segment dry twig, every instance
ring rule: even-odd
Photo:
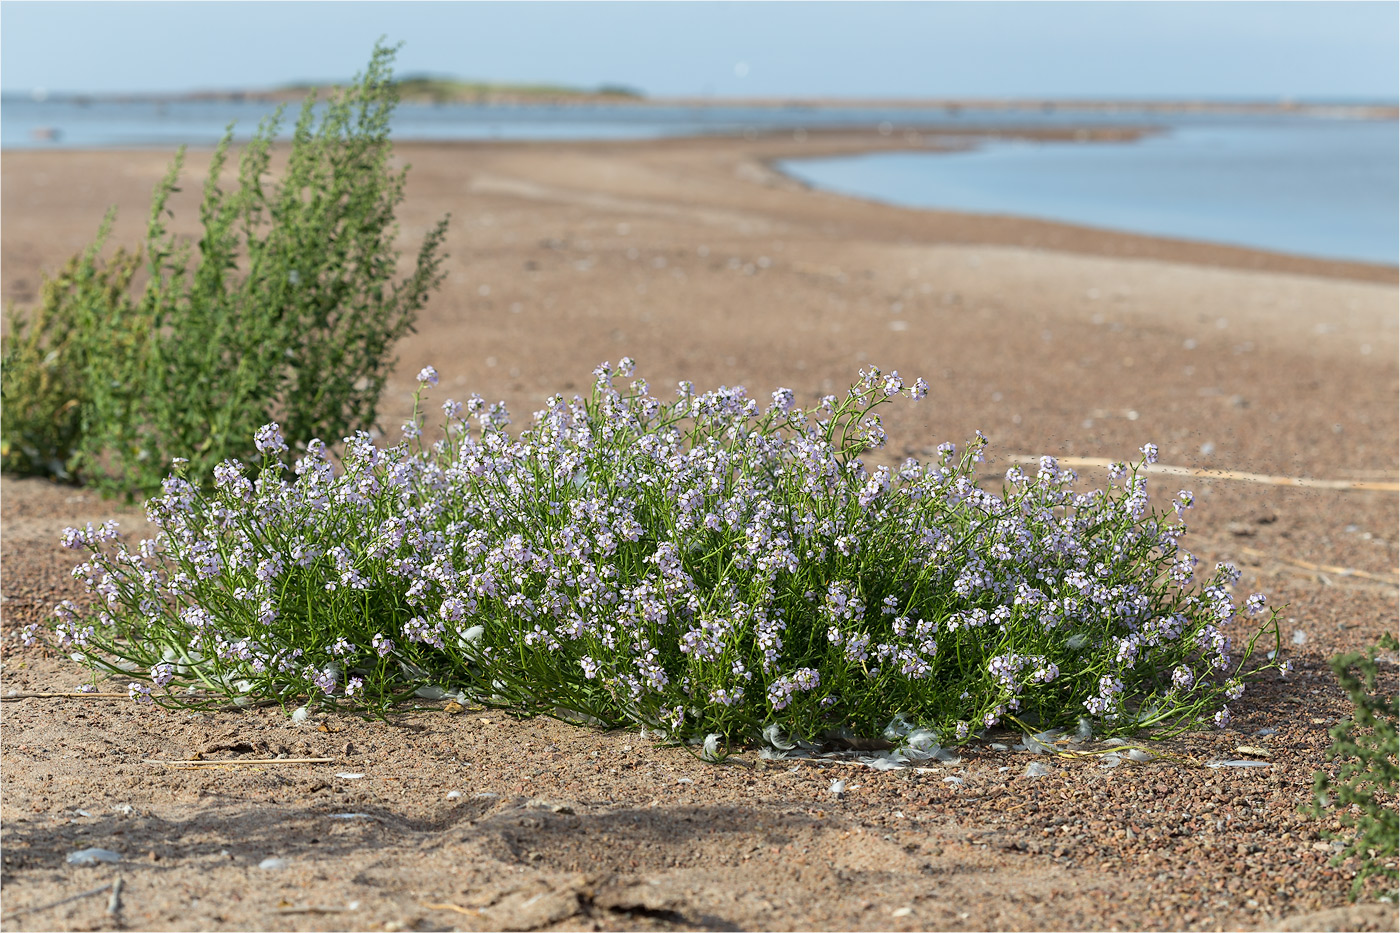
[[[100,693],[90,692],[57,692],[53,693],[39,692],[16,692],[0,697],[4,701],[11,701],[30,698],[72,698],[95,699],[130,699],[130,694],[123,692]]]
[[[276,910],[276,913],[285,915],[296,914],[329,914],[349,912],[349,908],[343,908],[314,905],[296,906],[281,907]]]
[[[1393,586],[1400,586],[1400,580],[1394,576],[1377,574],[1339,566],[1313,563],[1298,559],[1279,556],[1245,546],[1233,545],[1235,549],[1247,555],[1284,564],[1319,573],[1327,573],[1373,581]]]
[[[263,758],[261,759],[228,759],[206,760],[195,759],[183,760],[144,759],[142,763],[149,764],[161,764],[182,767],[196,767],[255,765],[274,765],[320,763],[331,763],[338,760],[333,758]]]
[[[112,884],[112,892],[108,902],[107,909],[108,914],[114,917],[117,917],[122,908],[121,895],[124,885],[124,881],[119,875]]]
[[[44,904],[32,907],[23,908],[0,917],[0,921],[9,921],[25,914],[46,910],[75,901],[102,893],[114,887],[114,883],[108,883],[97,888]]]
[[[437,910],[445,910],[454,911],[462,914],[471,915],[479,913],[478,911],[448,903],[423,903],[422,907],[426,909]]]
[[[1355,491],[1400,491],[1400,482],[1388,481],[1334,480],[1288,477],[1260,474],[1229,470],[1181,467],[1162,464],[1147,464],[1139,468],[1142,472],[1151,473],[1244,481],[1272,485]],[[1062,465],[1072,467],[1108,467],[1119,461],[1102,458],[1080,457],[1058,457],[1057,462]],[[1040,458],[1028,455],[1012,455],[1006,458],[1009,462],[1033,464],[1039,462]]]

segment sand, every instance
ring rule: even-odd
[[[1327,867],[1332,848],[1300,814],[1329,743],[1325,730],[1349,709],[1324,660],[1397,627],[1397,495],[1170,476],[1152,481],[1158,495],[1197,491],[1189,548],[1206,560],[1231,559],[1243,566],[1242,593],[1262,589],[1285,610],[1285,638],[1297,674],[1250,688],[1228,729],[1182,736],[1171,747],[1200,760],[1241,757],[1240,744],[1267,748],[1269,769],[1215,770],[1160,763],[1114,769],[1055,761],[1047,778],[1023,778],[1029,755],[980,745],[937,773],[882,773],[855,766],[760,762],[751,750],[718,767],[638,737],[484,712],[405,711],[385,723],[336,716],[298,727],[276,709],[197,715],[139,709],[124,700],[17,696],[74,690],[85,671],[15,642],[16,630],[74,591],[57,538],[64,525],[112,516],[135,528],[140,512],[39,480],[0,479],[4,655],[0,881],[5,929],[1372,929],[1395,929],[1395,905],[1347,906],[1352,865]],[[447,281],[405,342],[381,410],[386,426],[403,420],[416,371],[430,362],[444,374],[441,393],[505,399],[521,421],[550,393],[583,390],[596,363],[633,355],[651,383],[744,384],[757,394],[788,385],[804,399],[841,388],[869,363],[930,380],[930,400],[890,415],[892,459],[987,432],[996,473],[1016,454],[1122,458],[1154,440],[1165,464],[1295,477],[1395,482],[1400,439],[1396,269],[1121,234],[1038,221],[900,209],[808,190],[771,169],[780,157],[967,143],[966,139],[819,133],[755,138],[559,144],[399,145],[412,170],[401,217],[406,253],[441,214],[452,212]],[[87,245],[107,204],[121,207],[113,244],[136,240],[168,152],[3,152],[0,293],[23,305],[36,297],[40,274]],[[205,154],[192,153],[174,228],[191,231]],[[118,865],[69,867],[63,856],[91,845],[121,852]],[[147,763],[195,754],[246,763],[216,768]],[[121,877],[121,911],[107,913],[110,890],[48,908]],[[246,764],[276,755],[333,758],[327,763]],[[839,799],[827,790],[837,776],[850,784]]]

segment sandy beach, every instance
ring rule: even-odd
[[[276,709],[199,715],[136,708],[126,700],[18,696],[73,691],[86,677],[74,663],[19,646],[15,633],[75,591],[58,538],[65,525],[114,517],[139,530],[142,513],[45,480],[0,479],[3,777],[0,804],[4,929],[629,929],[1396,929],[1396,905],[1347,905],[1353,866],[1327,867],[1333,848],[1301,813],[1346,701],[1325,665],[1330,655],[1370,644],[1397,624],[1397,493],[1170,474],[1151,479],[1159,502],[1185,486],[1198,495],[1186,546],[1204,561],[1233,560],[1244,570],[1240,593],[1262,590],[1285,610],[1284,641],[1297,673],[1249,688],[1227,729],[1181,736],[1170,747],[1197,760],[1244,757],[1239,746],[1264,747],[1269,768],[1219,770],[1162,762],[1104,770],[1090,762],[1052,762],[1049,777],[1023,778],[1029,755],[977,745],[936,774],[760,761],[751,750],[718,767],[638,737],[485,712],[405,712],[384,723],[335,716],[298,727]],[[743,384],[759,396],[788,385],[803,402],[844,387],[869,363],[929,380],[930,400],[887,417],[892,462],[983,431],[990,437],[989,483],[1019,455],[1124,459],[1152,440],[1166,465],[1268,476],[1393,484],[1400,476],[1400,370],[1396,267],[1319,260],[1016,218],[908,210],[810,190],[771,168],[784,157],[969,145],[969,138],[814,132],[737,138],[575,143],[403,144],[395,152],[413,167],[400,217],[406,257],[441,214],[452,213],[446,281],[403,344],[380,414],[391,429],[409,413],[415,372],[432,363],[444,376],[438,396],[503,398],[521,424],[548,394],[585,391],[596,363],[631,355],[652,386]],[[4,152],[0,159],[0,291],[6,302],[33,303],[41,276],[89,244],[107,205],[121,210],[111,245],[136,243],[170,153],[141,151]],[[191,152],[172,229],[193,233],[207,153]],[[120,864],[76,869],[63,856],[91,845],[121,852]],[[331,758],[310,764],[170,765],[200,752],[205,759]],[[104,893],[47,908],[121,877],[123,909],[114,918]],[[1063,130],[1083,142],[1136,129]],[[838,799],[827,788],[839,776],[851,789]],[[1395,690],[1394,653],[1383,668]]]

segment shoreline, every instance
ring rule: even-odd
[[[425,95],[405,95],[402,103],[431,106],[444,105],[534,107],[596,107],[718,109],[867,110],[942,111],[953,114],[965,111],[1016,111],[1110,113],[1179,113],[1249,115],[1305,115],[1344,119],[1400,120],[1400,103],[1357,100],[1236,99],[1232,100],[1172,99],[1053,98],[823,97],[780,96],[730,97],[676,95],[651,97],[645,95],[580,89],[525,91],[491,88],[489,83],[465,81],[469,85],[485,84],[486,90],[465,92],[460,97],[443,99]],[[312,88],[323,96],[340,85],[332,82],[304,87],[249,89],[210,89],[181,92],[112,93],[48,92],[43,101],[64,104],[119,103],[245,102],[290,103],[302,101]],[[14,93],[3,96],[16,100],[33,100],[32,95]]]
[[[718,158],[771,191],[806,192],[819,199],[839,198],[849,203],[851,214],[886,215],[883,219],[906,236],[925,241],[1043,249],[1109,257],[1132,258],[1390,284],[1400,283],[1400,266],[1361,261],[1310,256],[1246,246],[1136,232],[1012,214],[977,213],[904,206],[817,188],[780,170],[776,163],[790,159],[848,156],[882,152],[949,152],[974,147],[983,139],[1016,139],[1083,143],[1132,141],[1165,131],[1160,127],[1127,125],[1107,127],[960,128],[954,131],[927,132],[911,129],[860,132],[840,129],[776,130],[739,135],[717,134],[618,140],[472,140],[395,142],[398,160],[412,163],[412,153],[485,154],[503,158],[516,151],[566,162],[573,155],[628,154],[641,159],[675,153],[699,155],[683,168],[703,171]],[[172,151],[153,147],[73,149],[0,149],[0,161],[83,159],[172,157]],[[190,147],[189,154],[209,154],[214,147]]]

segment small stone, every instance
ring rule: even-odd
[[[290,866],[290,861],[284,858],[270,857],[261,861],[258,866],[262,870],[279,870]]]
[[[101,863],[115,863],[120,861],[122,857],[119,853],[105,849],[93,847],[79,850],[69,854],[66,859],[67,864],[80,866],[93,865]]]

